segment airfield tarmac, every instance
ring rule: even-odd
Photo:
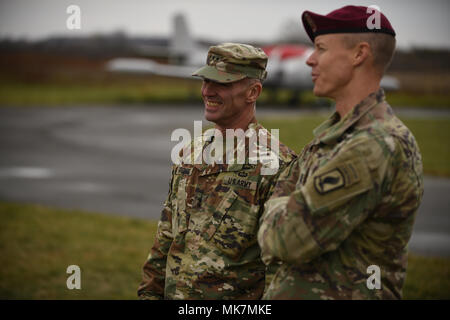
[[[201,104],[197,106],[167,106],[159,105],[150,107],[140,106],[78,106],[60,108],[44,107],[22,108],[0,107],[0,201],[6,201],[41,204],[56,207],[87,210],[132,217],[151,219],[159,219],[162,204],[167,194],[171,167],[170,152],[177,142],[171,142],[171,132],[177,128],[184,128],[193,133],[193,121],[204,119]],[[426,176],[425,181],[425,192],[423,201],[418,213],[415,226],[409,247],[412,252],[427,255],[450,256],[450,179]],[[450,111],[406,110],[395,111],[403,117],[431,118],[436,117],[450,117]],[[299,115],[306,111],[265,107],[257,110],[257,118],[273,115]],[[204,120],[204,126],[210,124]]]

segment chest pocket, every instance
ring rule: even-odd
[[[209,196],[204,205],[205,211],[212,215],[203,228],[203,236],[205,240],[214,243],[215,246],[227,255],[236,259],[243,253],[245,249],[256,242],[256,234],[259,218],[259,208],[256,197],[259,175],[255,174],[255,166],[235,165],[218,172],[208,172],[204,175],[214,174],[216,185],[213,192]]]

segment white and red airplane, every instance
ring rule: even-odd
[[[106,66],[107,71],[116,72],[141,73],[181,78],[194,78],[190,75],[206,62],[208,47],[202,47],[196,43],[194,39],[190,35],[186,21],[183,15],[177,15],[174,19],[174,30],[169,47],[164,49],[169,59],[170,64],[164,64],[156,62],[150,59],[140,58],[116,58],[109,61]],[[307,59],[313,51],[312,47],[296,44],[286,44],[284,45],[275,45],[267,46],[262,48],[269,57],[268,61],[267,70],[268,75],[264,83],[264,87],[276,89],[288,89],[293,91],[295,99],[290,102],[297,102],[298,93],[307,90],[312,90],[313,84],[311,77],[311,69],[306,63]],[[381,82],[381,86],[386,90],[397,90],[399,86],[398,80],[390,76],[384,76]],[[138,47],[141,54],[147,55],[151,56],[156,51],[161,52],[161,49]]]

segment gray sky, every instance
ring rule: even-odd
[[[402,48],[419,47],[436,47],[450,49],[450,22],[450,1],[446,0],[376,0],[352,2],[333,0],[322,1],[318,0],[228,0],[224,1],[210,0],[99,0],[0,0],[0,37],[37,39],[53,35],[79,36],[95,33],[106,33],[121,30],[130,35],[154,35],[169,36],[172,28],[172,17],[177,13],[185,14],[192,34],[197,37],[220,41],[242,40],[267,41],[275,40],[281,31],[283,23],[289,20],[298,20],[299,32],[304,32],[300,17],[303,11],[308,10],[323,14],[348,4],[361,5],[377,5],[388,18],[396,31],[398,46]],[[72,4],[78,5],[81,9],[81,30],[67,30],[66,21],[69,16],[65,9]]]

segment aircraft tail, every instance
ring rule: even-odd
[[[183,64],[188,64],[191,57],[195,54],[196,50],[196,44],[189,31],[187,22],[185,16],[182,14],[177,14],[174,18],[173,32],[172,37],[170,43],[170,58],[174,63]]]

